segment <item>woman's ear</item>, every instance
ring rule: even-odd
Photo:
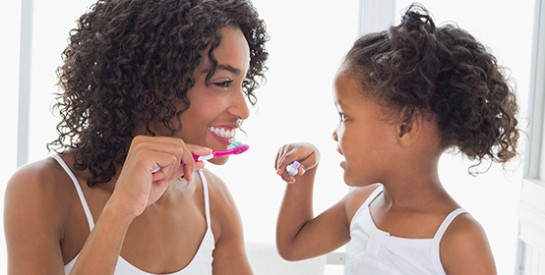
[[[404,117],[399,124],[398,133],[399,142],[403,146],[409,146],[417,140],[419,135],[422,128],[423,118],[422,114],[417,110],[409,113],[406,112]]]

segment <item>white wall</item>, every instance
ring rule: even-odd
[[[0,135],[0,139],[2,146],[2,152],[0,155],[0,210],[3,205],[4,189],[4,184],[8,179],[10,175],[16,167],[17,116],[17,104],[19,68],[19,41],[20,37],[19,33],[20,29],[20,3],[16,1],[9,1],[2,4],[3,13],[0,17],[0,37],[2,37],[2,42],[0,46],[0,59],[3,63],[0,67],[0,80],[3,100],[0,100],[1,120],[1,124],[4,128],[4,134]],[[6,257],[4,233],[3,226],[0,229],[0,269],[4,269]],[[0,215],[0,223],[2,223],[3,215]]]

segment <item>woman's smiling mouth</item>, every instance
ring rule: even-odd
[[[235,140],[236,132],[237,128],[229,127],[220,127],[212,126],[207,129],[215,136],[215,137],[223,143],[227,145],[232,144]]]

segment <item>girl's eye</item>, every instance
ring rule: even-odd
[[[347,118],[346,114],[345,114],[341,112],[339,112],[340,121],[343,122],[344,122],[348,119]]]
[[[225,88],[231,87],[230,86],[233,81],[234,80],[228,79],[227,80],[218,82],[214,82],[214,85]]]

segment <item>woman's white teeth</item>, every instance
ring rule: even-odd
[[[209,130],[216,135],[217,135],[223,138],[231,139],[235,137],[236,133],[236,129],[231,129],[216,127],[209,127]]]

